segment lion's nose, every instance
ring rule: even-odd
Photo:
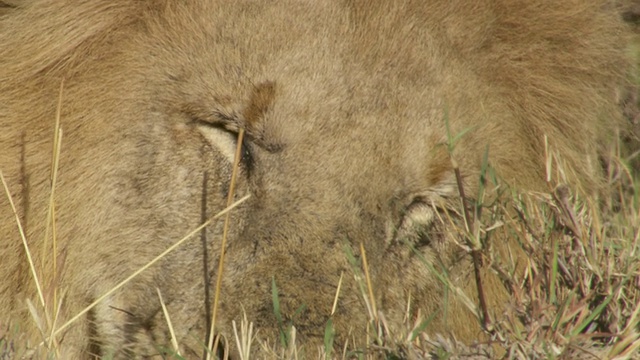
[[[271,290],[272,298],[268,305],[273,311],[275,316],[278,320],[287,321],[296,326],[297,330],[311,332],[317,327],[323,327],[331,314],[332,299],[335,289],[325,284],[307,280],[302,280],[298,283],[294,282],[289,282],[278,285],[277,281],[273,281],[273,286]],[[309,282],[309,284],[302,284],[302,281]]]
[[[275,328],[280,331],[294,326],[299,335],[310,336],[323,333],[325,326],[331,315],[333,303],[342,271],[326,261],[312,260],[312,254],[284,254],[280,251],[267,253],[237,267],[233,263],[234,258],[230,259],[231,272],[236,274],[226,284],[225,296],[235,301],[225,304],[226,308],[233,309],[233,313],[239,315],[246,312],[248,318],[261,328]]]

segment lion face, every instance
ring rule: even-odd
[[[441,219],[444,211],[455,213],[460,201],[452,159],[459,165],[467,194],[476,194],[482,158],[488,152],[492,165],[506,182],[524,189],[541,189],[545,181],[544,136],[568,162],[565,180],[589,188],[599,177],[593,163],[604,134],[601,113],[617,113],[613,90],[623,68],[623,54],[615,40],[619,21],[596,2],[568,4],[499,1],[471,8],[461,1],[381,3],[339,2],[202,2],[195,4],[92,3],[72,6],[34,1],[16,5],[0,14],[0,81],[0,118],[7,128],[0,136],[0,164],[45,284],[65,292],[63,300],[42,299],[46,306],[62,303],[59,325],[95,302],[89,311],[59,333],[63,356],[80,359],[90,353],[128,357],[155,354],[157,344],[169,344],[169,332],[157,294],[161,292],[185,355],[198,357],[211,320],[225,220],[221,217],[121,287],[119,283],[238,198],[250,197],[230,213],[215,332],[233,340],[232,321],[253,320],[265,342],[277,338],[284,325],[294,325],[300,340],[312,353],[320,343],[330,318],[338,334],[336,344],[364,344],[367,323],[383,312],[391,327],[401,326],[405,313],[430,315],[441,311],[445,287],[432,270],[434,264],[451,275],[453,281],[473,293],[469,262]],[[36,294],[11,208],[0,205],[0,258],[8,260],[0,273],[10,280],[0,285],[0,309],[23,321],[30,321],[24,300]],[[451,332],[469,341],[481,335],[474,313],[454,300],[435,320],[433,332]],[[55,187],[51,180],[51,147],[57,110],[62,135]],[[488,280],[491,304],[500,304],[506,296],[499,282]],[[51,198],[55,206],[55,225],[50,222]],[[51,240],[50,226],[56,226],[56,248]],[[370,285],[363,272],[365,255]]]

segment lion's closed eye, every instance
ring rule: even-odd
[[[196,120],[195,123],[197,128],[204,138],[211,146],[219,151],[228,161],[231,165],[235,163],[235,156],[237,149],[239,134],[236,130],[225,125]],[[242,142],[240,165],[247,169],[253,165],[253,159],[250,148],[250,141],[246,135],[243,138]]]
[[[234,162],[237,144],[237,139],[238,135],[220,126],[215,126],[205,123],[198,123],[197,128],[210,145],[220,151],[220,152],[232,165]]]

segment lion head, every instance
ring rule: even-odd
[[[5,197],[0,204],[0,260],[0,312],[31,327],[34,319],[27,298],[53,332],[63,358],[84,358],[92,354],[131,357],[156,354],[156,345],[169,344],[169,331],[157,293],[161,294],[184,355],[201,355],[215,302],[215,333],[233,339],[232,323],[246,317],[260,329],[259,336],[273,341],[286,323],[294,325],[298,339],[313,352],[331,318],[339,344],[363,344],[368,320],[383,313],[391,327],[401,323],[406,313],[436,314],[430,330],[475,339],[482,333],[475,313],[454,296],[444,309],[446,287],[432,268],[448,273],[452,282],[474,294],[469,255],[448,233],[443,213],[461,214],[460,180],[470,199],[478,193],[484,155],[503,181],[525,191],[544,189],[549,175],[590,194],[598,188],[598,152],[613,137],[619,112],[614,94],[625,68],[620,20],[607,1],[497,0],[471,4],[465,1],[195,1],[105,1],[18,1],[5,4],[0,15],[0,165],[16,214]],[[235,200],[250,196],[231,211],[227,226],[222,215],[142,272],[138,270]],[[506,294],[500,283],[487,273],[489,305],[501,305]],[[562,161],[562,172],[547,174],[548,149]],[[33,259],[30,267],[17,223],[21,225]],[[222,235],[226,235],[225,266],[219,267]],[[215,289],[219,268],[223,270],[218,298]]]

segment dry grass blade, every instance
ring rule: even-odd
[[[171,339],[171,343],[174,349],[175,353],[179,356],[181,356],[178,343],[176,338],[174,329],[165,303],[161,293],[160,289],[156,287],[157,294],[161,305],[164,317],[170,332]]]
[[[37,274],[32,257],[22,225],[13,200],[2,172],[0,169],[0,179],[2,182],[4,190],[7,197],[16,221],[25,251],[29,265],[30,270],[36,287],[39,299],[44,310],[46,315],[47,310],[45,301],[40,281]]]
[[[64,85],[64,80],[62,80],[60,86],[54,126],[54,136],[52,150],[52,154],[50,174],[50,190],[46,221],[45,222],[45,232],[43,242],[41,262],[43,272],[48,254],[51,256],[52,264],[52,279],[50,279],[50,285],[52,288],[52,295],[51,308],[54,309],[57,307],[57,282],[58,266],[57,262],[58,258],[57,245],[56,220],[55,203],[55,193],[57,181],[62,137],[63,133],[60,125],[62,102],[62,97]],[[51,252],[48,252],[49,249],[48,244],[50,234],[52,242]],[[47,319],[49,326],[51,326],[50,319]]]
[[[372,283],[371,281],[369,269],[367,260],[366,256],[366,252],[362,243],[361,242],[360,247],[363,263],[363,267],[366,281],[368,292],[373,314],[373,319],[377,321],[378,313],[376,305],[376,301],[374,296]]]
[[[26,299],[26,302],[28,310],[42,338],[45,338],[46,334],[45,330],[46,330],[44,322],[40,316],[39,315],[35,307],[32,302],[28,299]]]
[[[215,332],[215,327],[217,316],[218,305],[219,301],[222,281],[222,277],[224,266],[225,251],[229,227],[230,221],[229,213],[227,213],[224,224],[222,242],[220,248],[220,256],[214,298],[211,324],[211,328],[209,330],[208,349],[213,349],[213,340]],[[240,129],[238,133],[237,142],[232,173],[227,201],[227,207],[231,204],[235,195],[235,187],[239,164],[242,156],[242,148],[244,137],[244,129]],[[211,358],[212,351],[208,351],[205,359],[210,360]]]
[[[214,342],[212,347],[210,350],[209,348],[205,349],[210,356],[218,354],[217,350],[221,342],[227,343],[227,339],[222,335],[216,335],[214,338]],[[223,353],[221,359],[224,360],[228,360],[229,358],[229,354],[228,347],[223,347]]]
[[[235,320],[232,323],[233,330],[236,343],[240,357],[240,360],[249,360],[251,353],[251,346],[254,340],[253,327],[253,323],[248,321],[246,314],[247,313],[243,313],[243,318],[240,325],[240,332],[239,334]]]
[[[299,358],[298,354],[298,350],[296,344],[297,331],[296,327],[292,325],[290,331],[290,340],[289,347],[287,350],[287,359],[292,359],[296,360]]]
[[[331,312],[331,317],[335,313],[337,306],[338,301],[341,288],[343,279],[344,272],[341,272],[341,273],[338,284],[336,289],[336,293],[334,299]]]

